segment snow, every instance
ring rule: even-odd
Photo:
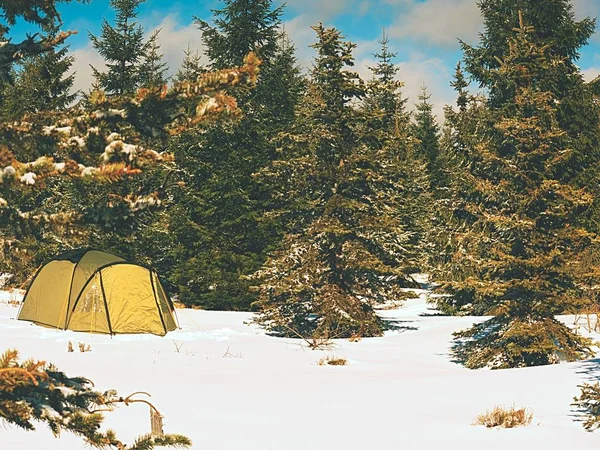
[[[30,185],[31,185],[35,184],[35,180],[37,176],[35,173],[31,172],[28,172],[21,176],[20,181],[25,184]]]
[[[182,328],[163,337],[140,335],[105,336],[54,330],[15,320],[19,308],[7,301],[18,297],[17,293],[0,292],[0,340],[3,349],[17,347],[22,357],[51,361],[71,376],[81,375],[92,379],[99,391],[115,388],[123,396],[139,390],[152,394],[151,401],[165,417],[165,431],[187,435],[194,441],[194,449],[229,450],[382,449],[457,449],[464,450],[597,448],[599,435],[586,432],[575,419],[570,403],[579,390],[576,385],[597,379],[600,369],[600,360],[522,369],[472,371],[452,362],[449,353],[453,333],[483,318],[440,316],[425,303],[429,291],[419,290],[419,299],[407,300],[402,308],[379,312],[400,328],[381,337],[352,342],[336,339],[334,348],[312,351],[299,340],[269,337],[256,325],[248,325],[252,313],[177,310]],[[80,440],[66,432],[57,440],[41,425],[34,434],[9,426],[1,429],[3,450],[42,448],[46,450],[78,450],[84,447]],[[513,429],[492,429],[471,425],[476,416],[497,405],[527,407],[535,414],[531,426]],[[150,429],[148,406],[137,404],[106,414],[106,426],[113,428],[127,442]],[[328,356],[347,358],[347,366],[318,366],[317,361]],[[77,352],[78,341],[91,345],[90,353]],[[72,341],[76,352],[67,353],[67,341]]]

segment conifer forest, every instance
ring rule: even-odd
[[[42,266],[60,253],[85,248],[98,249],[154,269],[181,317],[181,329],[162,338],[175,358],[182,356],[177,337],[192,319],[199,324],[208,312],[223,311],[272,341],[324,352],[318,365],[354,365],[334,358],[336,344],[355,348],[387,341],[386,353],[392,355],[396,345],[426,354],[431,347],[416,340],[411,345],[390,338],[410,339],[422,331],[403,319],[419,296],[424,300],[419,318],[436,320],[449,330],[442,343],[443,361],[466,374],[518,373],[500,370],[585,363],[590,377],[577,379],[559,403],[583,422],[574,431],[599,442],[594,431],[600,423],[600,255],[600,77],[585,78],[578,64],[582,50],[599,44],[596,16],[576,17],[574,0],[475,0],[483,26],[476,41],[457,35],[462,53],[447,84],[454,90],[455,103],[437,106],[425,84],[416,98],[408,98],[402,76],[412,68],[398,65],[399,53],[384,28],[366,75],[356,67],[356,45],[343,30],[316,21],[310,28],[310,41],[293,41],[284,24],[287,5],[271,0],[219,0],[210,17],[190,15],[203,45],[203,54],[181,47],[182,66],[170,68],[160,47],[160,30],[145,30],[138,16],[145,0],[110,0],[111,17],[92,17],[102,24],[96,34],[79,29],[104,64],[91,67],[93,82],[85,89],[74,89],[77,63],[69,44],[76,31],[66,29],[59,11],[83,0],[0,0],[0,290],[25,292]],[[13,339],[0,322],[0,374],[0,421],[24,431],[47,427],[57,436],[62,429],[83,445],[106,449],[199,448],[297,448],[285,444],[205,446],[175,419],[167,427],[183,434],[145,433],[136,425],[133,437],[104,428],[103,421],[118,407],[142,402],[137,392],[126,398],[91,376],[84,365],[60,364]],[[492,416],[508,427],[536,421],[536,411],[514,410]],[[311,48],[312,64],[305,68],[296,56],[299,48]],[[169,379],[168,384],[203,383],[191,370],[183,379]],[[232,344],[220,360],[242,360],[251,350],[236,354]],[[316,449],[355,448],[333,442],[312,445]],[[371,448],[401,448],[375,442]],[[589,1],[600,16],[600,1]],[[17,33],[25,23],[30,33]]]

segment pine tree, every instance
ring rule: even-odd
[[[514,86],[514,98],[502,108],[489,107],[479,112],[477,123],[463,141],[470,144],[471,165],[459,175],[470,178],[464,185],[470,190],[460,195],[466,200],[453,206],[465,226],[453,229],[454,251],[447,265],[456,277],[448,285],[453,295],[447,302],[457,302],[495,317],[458,334],[457,354],[471,369],[486,366],[498,368],[540,365],[575,360],[589,355],[589,343],[555,318],[557,314],[576,312],[584,303],[582,296],[583,282],[590,274],[583,275],[579,263],[582,254],[595,250],[597,238],[581,226],[594,198],[584,189],[573,187],[561,181],[556,170],[572,151],[572,139],[559,126],[556,94],[544,89],[544,74],[567,63],[553,54],[550,47],[537,45],[531,38],[535,33],[533,27],[525,26],[522,20],[510,41],[508,53],[499,66],[484,75],[495,83]],[[457,277],[455,267],[460,267],[461,277]]]
[[[138,85],[142,88],[155,88],[164,86],[167,82],[165,74],[167,70],[167,64],[162,61],[163,56],[160,52],[160,48],[157,40],[161,29],[154,31],[146,43],[144,57],[140,64],[139,71],[139,80]],[[196,81],[194,79],[186,81]]]
[[[270,1],[228,0],[223,9],[215,11],[214,28],[198,19],[211,67],[220,67],[238,59],[252,49],[257,49],[262,58],[261,69],[255,90],[234,90],[238,104],[245,114],[239,121],[196,130],[173,142],[173,151],[180,165],[185,171],[185,184],[170,217],[170,228],[176,241],[167,259],[177,261],[169,272],[169,278],[178,289],[184,302],[212,309],[249,309],[256,296],[250,289],[251,282],[245,278],[260,267],[280,233],[278,220],[267,213],[272,209],[269,186],[258,184],[253,175],[271,162],[275,154],[273,138],[293,120],[295,107],[304,85],[294,55],[294,48],[279,30],[282,8],[272,9]]]
[[[199,74],[206,72],[206,70],[201,62],[201,58],[198,51],[192,53],[188,44],[187,50],[184,51],[184,58],[181,66],[174,77],[174,82],[178,83],[181,82],[188,82],[196,80]]]
[[[313,45],[318,54],[314,63],[309,87],[292,129],[280,136],[281,158],[261,173],[270,185],[277,186],[277,198],[286,206],[277,213],[288,217],[289,233],[261,270],[254,276],[260,280],[258,306],[261,310],[257,320],[273,332],[287,336],[319,339],[354,335],[373,336],[381,334],[383,325],[373,309],[374,303],[398,296],[401,287],[410,282],[406,274],[406,251],[403,245],[411,239],[411,231],[404,229],[398,214],[398,201],[402,198],[401,183],[394,178],[403,162],[390,149],[369,147],[362,133],[364,115],[352,105],[365,96],[365,85],[356,73],[346,70],[354,64],[352,52],[356,45],[344,41],[339,30],[314,26],[319,41]]]
[[[18,120],[27,114],[33,114],[45,111],[59,111],[73,102],[78,94],[71,92],[74,81],[75,74],[67,74],[71,68],[74,58],[68,55],[68,48],[65,47],[56,51],[52,50],[42,54],[22,60],[18,69],[14,72],[13,81],[6,84],[0,95],[2,99],[1,115],[7,120]]]
[[[396,79],[400,68],[392,62],[398,54],[390,51],[389,46],[389,39],[384,31],[381,39],[378,41],[381,46],[381,51],[372,55],[377,59],[377,64],[373,67],[369,67],[373,76],[371,81],[367,84],[368,90],[367,95],[364,101],[364,107],[367,112],[376,112],[381,121],[381,128],[389,130],[396,130],[399,134],[402,129],[407,127],[409,120],[409,115],[406,111],[406,104],[408,99],[402,97],[401,89],[404,84]]]
[[[417,154],[427,162],[428,169],[433,179],[436,179],[439,171],[439,156],[440,152],[439,143],[439,127],[433,113],[433,106],[429,101],[431,97],[427,92],[426,86],[422,86],[419,98],[420,102],[416,106],[416,112],[414,116],[413,134],[419,142],[417,145]]]
[[[223,9],[213,10],[214,26],[210,26],[206,21],[196,17],[195,19],[202,32],[208,58],[212,69],[219,69],[239,65],[249,52],[256,52],[260,59],[266,62],[271,60],[277,49],[277,39],[283,7],[273,9],[272,0],[223,0],[224,4]]]
[[[181,83],[169,89],[139,91],[136,97],[108,96],[101,90],[93,90],[85,100],[63,111],[53,112],[44,111],[15,122],[0,121],[0,235],[4,244],[0,250],[0,271],[16,275],[11,282],[22,283],[36,266],[50,255],[73,245],[88,245],[101,244],[104,248],[122,253],[139,252],[145,257],[144,250],[135,245],[134,232],[141,228],[148,228],[148,213],[160,206],[161,199],[174,184],[168,171],[162,170],[161,165],[173,170],[173,155],[162,151],[162,140],[205,122],[213,122],[239,116],[240,110],[226,90],[232,86],[252,85],[256,81],[259,62],[254,55],[249,55],[243,67],[203,74],[194,82]],[[196,102],[192,114],[186,114],[185,107],[192,101]]]
[[[454,79],[450,84],[454,89],[457,93],[457,99],[456,103],[458,107],[460,112],[465,112],[468,104],[468,95],[466,89],[469,85],[465,78],[462,69],[460,61],[456,67]]]
[[[175,447],[186,448],[191,446],[191,441],[185,436],[169,434],[161,436],[142,435],[132,446],[127,446],[119,440],[112,430],[100,431],[104,417],[101,411],[112,411],[120,402],[127,405],[140,401],[129,397],[119,397],[113,389],[103,393],[94,391],[92,381],[82,377],[70,377],[44,362],[30,360],[23,363],[18,362],[18,352],[10,349],[0,356],[0,417],[9,423],[29,431],[35,430],[34,422],[40,422],[48,426],[57,438],[62,431],[68,431],[84,439],[87,445],[96,448],[122,450],[150,450],[160,447]]]
[[[24,2],[20,0],[0,0],[0,15],[4,19],[0,26],[0,72],[0,81],[6,81],[10,79],[10,74],[14,64],[25,58],[30,58],[53,50],[64,43],[73,32],[60,32],[61,18],[56,6],[59,2],[55,0],[38,0],[34,2]],[[8,37],[11,29],[20,19],[39,28],[41,32],[28,36],[20,42],[14,43]],[[72,0],[63,0],[59,3],[68,3]]]
[[[110,94],[133,94],[140,85],[140,66],[147,52],[147,45],[144,41],[144,33],[142,27],[135,22],[137,15],[137,7],[146,0],[110,0],[110,5],[116,12],[115,26],[110,25],[106,19],[103,20],[101,33],[99,37],[89,34],[93,46],[107,62],[107,72],[101,72],[92,67],[94,76],[99,82],[103,90]]]

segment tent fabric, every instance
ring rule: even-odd
[[[162,335],[177,328],[173,304],[165,292],[156,273],[150,268],[128,262],[122,258],[99,250],[84,250],[65,253],[48,262],[38,271],[25,295],[18,318],[48,327],[78,331],[109,334],[146,333]]]

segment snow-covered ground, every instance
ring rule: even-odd
[[[477,319],[436,316],[425,303],[426,291],[420,291],[420,298],[406,301],[402,308],[380,312],[401,328],[384,336],[355,342],[339,340],[332,349],[313,351],[297,340],[270,337],[254,325],[245,324],[253,316],[248,313],[177,310],[182,329],[161,337],[141,335],[113,337],[52,330],[15,320],[18,308],[8,303],[9,293],[0,293],[0,349],[17,348],[23,357],[51,361],[70,375],[82,375],[93,380],[98,390],[117,389],[121,395],[144,390],[165,417],[165,432],[185,434],[193,440],[195,449],[226,450],[387,449],[487,449],[598,449],[600,433],[588,433],[576,422],[570,403],[578,391],[577,385],[600,377],[600,360],[533,368],[496,371],[466,369],[452,362],[449,354],[452,332],[470,325]],[[81,440],[65,433],[57,440],[41,425],[36,432],[27,432],[8,426],[0,426],[1,450],[79,450],[85,447]],[[476,416],[497,405],[527,407],[535,414],[532,426],[513,429],[492,429],[471,425]],[[148,406],[136,403],[107,414],[106,425],[116,430],[126,442],[150,430]],[[347,358],[347,366],[319,366],[318,361],[326,355]],[[77,351],[78,341],[91,345],[91,351],[83,354]],[[68,340],[75,345],[75,353],[66,352]]]

